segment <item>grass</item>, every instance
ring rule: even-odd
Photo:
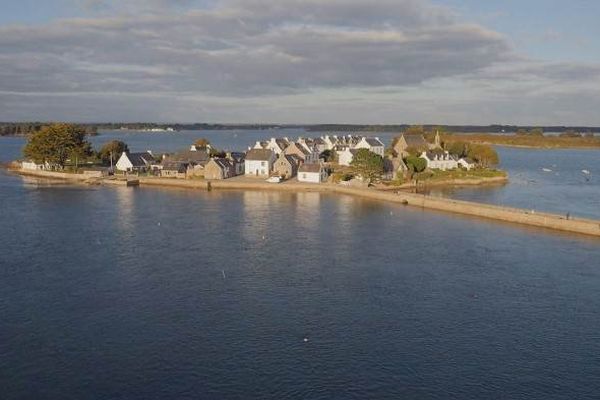
[[[462,169],[456,169],[447,171],[435,170],[430,172],[428,177],[419,177],[419,181],[428,181],[433,182],[451,180],[485,179],[487,178],[506,177],[507,175],[505,171],[493,169],[474,169],[470,171]]]
[[[592,137],[588,136],[576,137],[543,136],[529,135],[504,135],[482,134],[475,134],[473,135],[447,135],[442,139],[447,142],[452,142],[459,141],[473,143],[499,145],[548,149],[559,148],[600,148],[600,137]]]

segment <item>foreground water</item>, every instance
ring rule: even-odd
[[[211,192],[99,187],[51,186],[0,173],[0,322],[0,399],[79,399],[83,398],[138,399],[221,398],[323,399],[373,398],[468,399],[495,398],[524,399],[596,399],[600,390],[600,275],[600,245],[597,240],[372,202],[350,197],[312,193]],[[4,156],[20,148],[20,142],[11,139],[0,143]]]

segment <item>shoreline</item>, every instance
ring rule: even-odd
[[[132,179],[137,181],[140,186],[178,188],[204,190],[259,190],[297,192],[312,192],[335,193],[405,205],[408,206],[500,221],[592,236],[600,237],[600,220],[584,219],[569,219],[561,215],[474,202],[435,197],[398,190],[382,190],[375,188],[356,188],[344,186],[337,184],[318,184],[302,183],[290,181],[276,184],[250,178],[232,178],[225,180],[188,180],[169,178],[137,177]],[[127,180],[91,177],[80,174],[40,171],[25,171],[21,169],[9,169],[18,175],[54,180],[69,181],[74,183],[103,184],[116,184],[127,185]]]

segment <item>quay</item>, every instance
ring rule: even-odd
[[[169,178],[147,177],[135,178],[130,184],[126,179],[102,178],[90,178],[80,174],[40,171],[25,171],[21,169],[12,170],[18,174],[40,178],[65,180],[77,183],[82,183],[137,186],[182,188],[204,190],[260,190],[298,192],[318,192],[337,193],[375,200],[401,204],[408,206],[500,221],[598,237],[600,237],[600,220],[573,218],[561,215],[459,200],[435,197],[400,191],[379,190],[375,188],[360,188],[348,187],[337,184],[314,184],[291,181],[274,184],[255,178],[235,178],[224,180],[210,180],[194,179],[186,180]]]

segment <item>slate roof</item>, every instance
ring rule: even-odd
[[[365,137],[365,141],[371,146],[384,146],[384,145],[379,139],[375,138]]]
[[[250,149],[246,154],[246,158],[244,159],[251,161],[267,161],[271,160],[273,152],[269,149]]]
[[[182,173],[186,172],[188,164],[186,163],[174,161],[169,161],[165,163],[163,163],[163,170],[172,171],[176,171],[180,173]]]
[[[183,151],[169,155],[167,158],[168,161],[178,162],[199,163],[206,163],[210,159],[208,151],[202,150],[194,151],[186,150],[188,151]]]
[[[302,164],[299,168],[299,172],[320,173],[322,168],[320,164]]]
[[[147,152],[137,153],[131,153],[127,152],[126,154],[131,163],[132,163],[133,167],[143,167],[155,162],[154,158],[151,154]]]
[[[403,136],[406,142],[409,147],[414,147],[427,146],[427,143],[423,135],[419,134],[403,134]]]
[[[214,162],[223,170],[227,168],[233,168],[233,166],[229,160],[224,158],[212,158],[211,160]]]

